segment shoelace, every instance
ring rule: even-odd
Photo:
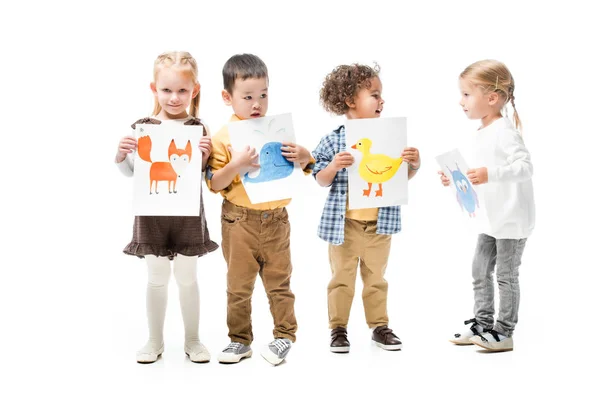
[[[275,346],[278,351],[280,353],[286,350],[289,346],[288,342],[282,339],[275,339],[271,344]]]
[[[464,322],[465,325],[472,324],[470,328],[470,329],[475,335],[479,334],[478,330],[474,327],[478,325],[478,324],[475,318],[473,318]]]
[[[489,332],[492,336],[496,341],[496,342],[500,342],[499,333],[496,331],[492,329],[491,330],[485,331],[484,330],[483,334],[476,334],[481,338],[482,342],[490,342],[482,335]]]
[[[231,342],[223,351],[224,352],[228,352],[226,351],[231,350],[234,352],[241,348],[243,346],[241,343],[235,342]]]
[[[473,318],[465,321],[464,322],[465,325],[472,324],[470,328],[469,328],[473,333],[475,335],[479,335],[479,333],[475,327],[475,326],[479,325],[476,320],[477,319]],[[462,336],[460,333],[457,333],[454,335],[456,339]]]

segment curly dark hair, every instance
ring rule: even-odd
[[[380,66],[377,64],[373,67],[356,63],[351,65],[340,65],[327,75],[320,91],[320,101],[326,111],[331,112],[337,115],[343,115],[350,109],[346,102],[347,100],[351,101],[361,88],[369,88],[371,84],[370,80],[375,77],[379,76]]]

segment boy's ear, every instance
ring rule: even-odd
[[[201,86],[198,82],[194,87],[192,94],[192,98],[194,98],[199,94]]]
[[[227,90],[222,90],[222,98],[225,104],[225,105],[230,106],[232,105],[232,100],[231,96]]]
[[[154,95],[157,95],[157,91],[155,82],[151,82],[150,84],[150,88]]]
[[[345,102],[348,107],[352,109],[356,107],[356,105],[353,98],[351,97],[350,97],[346,99]]]
[[[492,106],[496,104],[499,100],[499,96],[497,92],[491,92],[488,96],[488,104]]]

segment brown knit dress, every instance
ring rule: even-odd
[[[122,250],[125,254],[137,256],[142,258],[146,255],[152,255],[172,258],[178,254],[188,256],[202,256],[217,249],[218,245],[210,239],[209,233],[204,214],[204,209],[201,190],[199,216],[135,216],[132,241]],[[149,118],[143,118],[131,125],[134,130],[137,124],[161,124],[160,120]],[[205,137],[208,133],[198,118],[192,118],[183,125],[199,125],[203,126]]]

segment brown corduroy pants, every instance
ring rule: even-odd
[[[251,299],[257,275],[261,277],[269,302],[274,322],[273,334],[275,338],[287,338],[294,342],[297,325],[294,310],[295,297],[290,288],[290,284],[292,269],[290,249],[290,228],[287,211],[284,207],[273,210],[254,210],[238,206],[224,199],[222,210],[222,251],[228,266],[227,277],[227,322],[231,341],[250,345],[253,340],[251,317]]]
[[[354,295],[357,269],[360,263],[360,272],[363,283],[362,298],[367,325],[371,328],[388,324],[387,305],[387,296],[388,284],[384,277],[390,252],[391,240],[391,235],[376,234],[377,221],[362,221],[345,219],[344,243],[338,246],[329,244],[329,257],[332,274],[332,278],[328,286],[328,307],[330,328],[347,327],[351,307]]]

